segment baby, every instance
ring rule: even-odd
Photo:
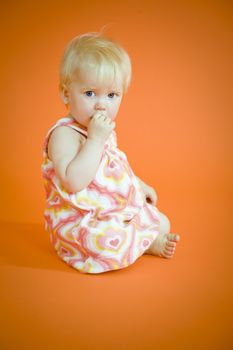
[[[60,95],[69,112],[67,116],[60,118],[48,131],[44,145],[42,170],[46,193],[45,226],[50,235],[51,242],[59,257],[68,264],[83,273],[100,273],[124,268],[132,264],[143,254],[151,254],[170,259],[174,253],[180,235],[170,233],[170,224],[168,218],[155,207],[157,197],[155,191],[136,176],[130,166],[126,156],[117,146],[115,127],[115,120],[123,97],[131,81],[131,64],[129,56],[119,44],[96,33],[89,33],[74,38],[66,47],[60,68]]]

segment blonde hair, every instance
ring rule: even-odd
[[[121,74],[123,86],[123,90],[125,93],[129,86],[131,79],[131,62],[128,54],[119,44],[109,39],[101,37],[100,33],[88,33],[76,37],[71,40],[66,47],[63,55],[60,67],[60,75],[59,90],[63,90],[63,85],[68,86],[73,81],[78,80],[80,72],[86,69],[90,70],[94,68],[99,77],[103,81],[112,76],[114,82]]]

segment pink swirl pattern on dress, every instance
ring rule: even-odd
[[[55,173],[52,161],[48,157],[47,149],[49,139],[53,130],[57,127],[63,125],[68,126],[87,137],[87,132],[79,127],[73,117],[69,116],[60,119],[50,128],[45,139],[43,149],[43,162],[41,166],[46,196],[46,207],[44,213],[45,227],[50,235],[51,243],[60,258],[68,264],[83,273],[99,273],[124,268],[134,263],[146,250],[157,236],[159,231],[159,213],[157,208],[146,202],[137,179],[130,166],[124,153],[117,148],[116,134],[114,130],[106,142],[101,161],[96,175],[92,182],[84,190],[74,193],[68,192],[58,178]]]

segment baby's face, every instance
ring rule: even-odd
[[[115,119],[120,106],[123,94],[123,89],[121,81],[110,84],[101,84],[98,80],[95,74],[88,72],[80,74],[79,80],[71,83],[68,90],[69,108],[71,115],[83,126],[87,128],[92,116],[98,111],[102,112],[112,120]]]

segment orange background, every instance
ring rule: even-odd
[[[233,349],[233,341],[230,332],[232,325],[232,203],[232,107],[233,9],[230,1],[144,1],[139,3],[129,0],[88,2],[64,0],[58,1],[9,1],[1,6],[1,129],[1,199],[2,278],[3,284],[1,300],[3,307],[1,333],[3,349],[66,349],[74,345],[78,349],[165,349],[173,347],[179,349]],[[117,120],[118,145],[127,155],[134,172],[146,182],[154,187],[158,195],[158,208],[170,218],[173,232],[179,232],[182,238],[173,261],[144,255],[133,265],[126,269],[97,276],[83,275],[71,269],[58,259],[52,249],[43,227],[43,213],[45,197],[40,170],[43,141],[48,128],[67,111],[58,98],[58,75],[60,59],[67,42],[78,34],[101,29],[107,23],[106,36],[119,41],[131,56],[133,67],[132,85],[124,99]]]

